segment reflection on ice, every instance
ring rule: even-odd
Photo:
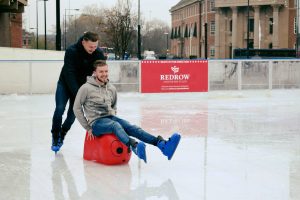
[[[150,197],[166,197],[167,199],[178,200],[179,198],[175,188],[171,179],[167,179],[157,186],[148,185],[146,180],[134,187],[132,187],[132,180],[134,177],[130,165],[127,164],[118,166],[107,166],[88,161],[82,161],[83,168],[84,182],[76,186],[74,177],[76,174],[72,175],[72,171],[66,162],[62,154],[58,154],[51,164],[52,170],[52,183],[54,199],[56,200],[61,199],[87,199],[85,200],[95,199],[146,199]],[[82,192],[79,194],[77,187],[81,188]]]
[[[128,165],[114,166],[107,166],[92,162],[82,160],[85,132],[76,121],[66,138],[65,144],[56,156],[50,149],[51,138],[50,133],[51,122],[54,106],[54,95],[48,95],[16,95],[0,96],[0,168],[1,172],[0,181],[0,199],[29,199],[33,200],[46,199],[54,200],[61,199],[165,199],[173,200],[186,199],[208,200],[223,199],[233,199],[296,200],[300,199],[300,134],[300,104],[299,100],[300,90],[260,90],[250,91],[224,91],[204,93],[154,94],[119,93],[118,114],[129,121],[140,126],[155,135],[160,134],[166,137],[175,132],[180,132],[183,137],[172,160],[168,161],[155,146],[147,145],[148,164],[141,162],[133,155]]]

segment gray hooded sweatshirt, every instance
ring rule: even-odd
[[[77,119],[80,123],[86,130],[90,130],[94,121],[99,118],[117,114],[116,113],[117,97],[117,93],[116,89],[113,85],[108,82],[105,84],[100,84],[96,81],[94,76],[89,76],[86,83],[80,87],[76,96],[73,109],[75,115]]]

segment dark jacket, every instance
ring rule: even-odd
[[[74,100],[77,92],[81,85],[83,85],[86,81],[86,77],[92,75],[93,69],[93,64],[95,60],[105,60],[105,56],[99,47],[91,54],[88,54],[85,50],[82,44],[83,37],[81,37],[76,44],[74,44],[67,48],[65,53],[64,60],[64,64],[60,74],[59,81],[65,85],[69,92],[70,97]]]

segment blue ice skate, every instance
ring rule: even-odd
[[[57,151],[61,150],[60,149],[59,143],[59,139],[58,135],[56,135],[52,133],[52,141],[51,150],[55,152],[56,155]]]
[[[146,147],[145,143],[141,142],[139,142],[135,148],[132,148],[132,150],[140,159],[144,160],[145,163],[147,163],[146,153],[145,149]]]
[[[168,160],[172,160],[171,159],[180,141],[181,137],[178,133],[174,133],[169,139],[168,141],[164,141],[164,140],[159,141],[157,145],[160,150],[161,150],[164,155],[168,157]]]
[[[60,146],[58,145],[58,141],[55,141],[55,139],[52,139],[52,143],[51,150],[55,152],[56,155],[57,151],[61,150],[60,149]]]

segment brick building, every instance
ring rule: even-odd
[[[248,0],[181,0],[174,6],[170,10],[172,18],[171,47],[171,53],[179,57],[187,58],[191,56],[195,56],[199,58],[232,58],[233,49],[238,48],[247,48],[248,3]],[[296,42],[296,0],[249,0],[249,48],[295,48]]]
[[[251,0],[249,3],[249,48],[262,49],[294,48],[296,44],[296,7],[295,0]],[[231,58],[233,49],[238,48],[246,48],[248,35],[247,26],[248,13],[247,8],[248,8],[246,0],[215,0],[216,13],[215,17],[216,25],[215,45],[216,49],[216,57],[221,58]]]
[[[3,47],[17,47],[21,48],[22,46],[22,13],[24,12],[24,8],[27,4],[27,0],[0,0],[0,36],[1,34],[0,41],[0,46]]]
[[[208,58],[209,57],[214,57],[214,36],[215,32],[214,9],[214,1],[194,0],[182,0],[170,9],[172,20],[171,43],[171,53],[179,57],[187,58],[191,56],[201,57],[205,57],[206,54]],[[207,28],[207,34],[205,34],[205,25]]]

